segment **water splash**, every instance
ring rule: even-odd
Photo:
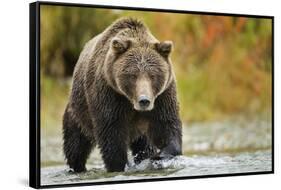
[[[134,164],[131,158],[124,172],[117,172],[109,173],[104,169],[104,165],[100,163],[93,165],[87,165],[88,171],[84,173],[78,174],[68,172],[68,170],[65,165],[61,166],[48,167],[41,169],[41,180],[42,184],[55,184],[78,183],[108,181],[128,180],[170,177],[195,176],[221,174],[264,171],[271,171],[272,161],[271,150],[266,151],[246,152],[234,154],[227,154],[200,156],[193,156],[189,157],[185,156],[177,156],[168,160],[162,160],[152,161],[148,159],[143,161],[139,164]]]

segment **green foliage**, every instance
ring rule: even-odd
[[[184,121],[214,120],[237,114],[250,114],[255,115],[271,108],[272,47],[272,27],[270,19],[262,19],[238,17],[180,14],[134,11],[127,11],[103,9],[44,6],[41,9],[41,66],[46,84],[42,85],[43,94],[42,100],[50,103],[58,101],[53,105],[65,107],[66,91],[70,87],[64,87],[60,89],[56,89],[57,82],[63,78],[71,75],[76,62],[85,42],[102,31],[117,18],[128,16],[143,20],[155,36],[160,40],[173,40],[175,47],[172,56],[175,72],[177,79],[178,94],[180,102],[180,113]],[[55,119],[61,119],[61,114],[54,114]],[[53,94],[57,93],[56,98],[43,95]],[[47,83],[52,83],[52,87]],[[58,96],[63,96],[62,100]]]
[[[49,129],[54,129],[54,127],[58,127],[58,126],[62,125],[62,119],[63,115],[67,102],[70,90],[70,85],[69,80],[63,79],[55,79],[52,77],[47,76],[43,74],[41,74],[41,103],[40,101],[41,109],[41,123],[43,135],[46,129],[47,131],[46,127],[48,126],[48,131],[52,131]]]
[[[110,14],[110,10],[94,10],[90,8],[69,7],[57,6],[41,6],[41,61],[43,72],[51,76],[59,77],[72,75],[73,69],[81,51],[85,43],[100,32],[112,22],[116,17],[112,14]]]

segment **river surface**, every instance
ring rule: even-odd
[[[47,132],[42,129],[41,156],[41,185],[65,184],[91,182],[130,180],[172,177],[195,176],[236,173],[270,171],[272,170],[271,133],[271,122],[256,120],[250,122],[237,118],[234,120],[228,120],[223,122],[207,123],[195,123],[183,128],[183,155],[175,157],[169,160],[153,161],[147,159],[136,165],[132,162],[133,158],[129,155],[129,162],[124,172],[109,173],[105,171],[103,162],[98,149],[94,150],[87,163],[87,172],[79,174],[73,173],[66,167],[62,152],[62,144],[60,131]]]

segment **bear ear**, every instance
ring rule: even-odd
[[[123,53],[129,48],[130,44],[130,40],[123,40],[119,38],[113,38],[111,42],[111,45],[113,49],[116,53]]]
[[[173,48],[173,42],[171,41],[162,41],[164,42],[159,42],[155,44],[155,47],[158,53],[167,58],[171,52]]]

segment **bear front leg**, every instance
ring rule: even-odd
[[[154,144],[160,149],[160,152],[154,157],[159,159],[168,158],[178,155],[182,155],[182,124],[179,115],[179,108],[176,95],[176,87],[175,82],[172,82],[168,88],[155,100],[155,107],[152,111],[150,118],[149,136]]]
[[[99,124],[97,124],[98,127],[97,132],[97,136],[98,142],[104,163],[106,168],[108,172],[120,172],[124,171],[126,163],[127,163],[127,145],[126,140],[127,138],[126,131],[123,127],[122,122],[112,121],[107,121],[103,119]]]
[[[172,121],[160,121],[155,121],[151,127],[150,134],[151,137],[154,144],[160,149],[159,153],[152,157],[152,159],[156,160],[163,159],[168,159],[173,157],[177,155],[181,155],[182,153],[182,137],[181,122],[176,119]]]
[[[63,120],[63,149],[65,157],[70,168],[71,168],[76,172],[82,172],[86,171],[86,169],[85,164],[94,144],[94,139],[91,140],[82,133],[78,123],[72,118],[70,113],[66,110]]]

